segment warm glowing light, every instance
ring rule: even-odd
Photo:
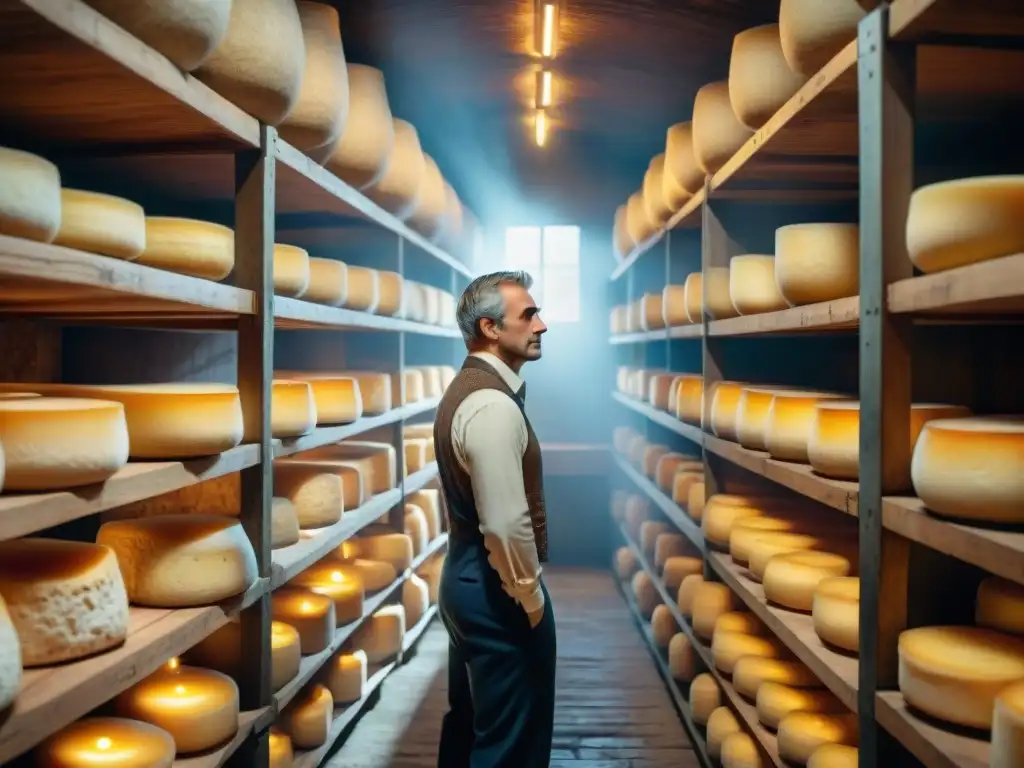
[[[176,686],[174,690],[177,695],[183,695],[185,692],[185,686],[180,684]]]
[[[304,600],[301,604],[300,608],[302,612],[306,612],[307,613],[313,610],[312,604],[308,600]]]
[[[112,740],[107,737],[100,737],[96,742],[96,748],[102,751],[109,750],[112,745]]]
[[[167,668],[172,671],[177,670],[180,666],[180,660],[176,657],[172,657],[167,663]]]
[[[545,112],[539,110],[537,113],[535,127],[536,132],[535,136],[537,145],[542,148],[545,145],[547,137],[547,117]]]
[[[542,25],[541,48],[541,55],[547,58],[553,57],[554,53],[555,19],[555,5],[552,3],[544,3],[542,11]]]
[[[551,106],[553,95],[553,76],[551,70],[541,70],[538,74],[536,105],[538,109],[542,109]]]
[[[331,575],[331,580],[336,583],[341,583],[344,579],[343,574],[339,571],[334,571]]]

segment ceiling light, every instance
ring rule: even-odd
[[[555,3],[549,2],[545,2],[541,4],[540,15],[540,36],[539,51],[540,55],[546,58],[553,58],[555,51],[555,41],[557,21],[557,7]]]
[[[536,114],[535,123],[535,138],[537,146],[544,147],[547,139],[547,132],[548,128],[547,121],[547,114],[542,110],[538,110]]]
[[[535,106],[539,109],[543,109],[551,106],[553,95],[553,76],[551,70],[542,70],[537,73],[536,96],[536,102]]]

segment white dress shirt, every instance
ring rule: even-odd
[[[452,421],[452,443],[459,465],[470,477],[485,546],[488,552],[488,562],[500,576],[506,592],[518,602],[529,615],[544,609],[544,596],[541,586],[541,571],[524,483],[522,464],[528,441],[526,422],[518,405],[503,392],[491,388],[472,392],[457,408]],[[472,353],[493,367],[512,391],[517,394],[525,382],[498,357],[486,352]]]

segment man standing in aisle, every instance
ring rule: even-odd
[[[440,400],[434,426],[435,450],[449,522],[449,548],[439,588],[440,613],[449,634],[449,710],[443,721],[438,768],[548,768],[553,730],[556,645],[554,617],[539,565],[547,560],[547,536],[540,446],[524,412],[525,384],[518,374],[523,363],[541,358],[541,335],[547,331],[529,291],[533,279],[523,271],[493,273],[477,278],[467,287],[458,304],[457,319],[469,353],[462,368]]]

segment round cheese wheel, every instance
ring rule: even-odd
[[[357,311],[374,312],[380,299],[380,279],[378,270],[358,266],[348,265],[347,272],[347,290],[344,307]]]
[[[311,279],[310,260],[308,252],[304,249],[290,245],[275,243],[273,249],[273,282],[275,294],[295,298],[302,297],[309,287]]]
[[[698,522],[702,521],[703,514],[705,503],[705,484],[702,482],[696,482],[690,487],[685,510],[690,518]]]
[[[822,550],[836,554],[849,555],[848,560],[856,556],[856,538],[845,539],[837,534],[782,532],[767,532],[751,543],[748,565],[749,577],[762,582],[769,562],[776,556],[797,551]]]
[[[649,383],[648,398],[649,404],[660,410],[667,410],[670,397],[670,390],[676,376],[670,373],[668,374],[660,374],[652,377]],[[659,462],[658,474],[660,475],[661,471]],[[660,296],[658,300],[660,305]]]
[[[308,262],[309,279],[307,286],[301,295],[304,300],[336,307],[344,305],[348,295],[348,278],[350,269],[345,263],[332,259],[309,257]]]
[[[843,705],[830,691],[812,686],[800,686],[775,679],[764,678],[756,690],[756,705],[758,720],[767,728],[776,731],[782,719],[793,711],[830,714],[840,714],[846,711]]]
[[[990,768],[1012,768],[1024,764],[1024,680],[1004,689],[996,698],[993,716]]]
[[[128,463],[129,437],[124,408],[121,403],[101,400],[47,397],[9,398],[0,400],[0,483],[6,491],[42,491],[82,486],[105,481]]]
[[[740,732],[726,736],[721,745],[721,760],[723,768],[763,768],[764,764],[753,739],[748,733]]]
[[[649,506],[647,500],[634,496],[627,501],[626,516],[625,514],[626,527],[631,537],[636,538],[639,534],[640,525],[649,517]]]
[[[649,575],[645,571],[640,571],[633,576],[632,583],[632,590],[640,611],[643,616],[649,619],[652,615],[655,608],[662,602],[655,586]]]
[[[858,741],[858,723],[856,714],[848,713],[831,715],[805,712],[793,712],[782,719],[778,728],[778,743],[779,755],[785,760],[801,765],[806,765],[813,753],[825,744],[843,744],[854,747]]]
[[[327,666],[327,672],[324,682],[330,691],[336,705],[342,705],[351,704],[360,700],[365,694],[365,690],[368,680],[368,661],[365,653],[359,649],[352,652],[340,652],[331,659]]]
[[[365,188],[366,195],[384,209],[404,220],[411,212],[415,205],[426,168],[424,157],[417,131],[413,125],[403,120],[393,119],[394,142],[386,160],[383,173],[371,184]]]
[[[856,577],[835,577],[821,580],[816,587],[812,603],[812,616],[815,632],[822,641],[836,647],[856,653],[859,649],[860,582]]]
[[[1024,523],[1024,475],[1021,471],[1021,457],[1024,453],[1024,416],[936,419],[924,425],[916,445],[911,464],[911,472],[914,489],[929,510],[937,514],[958,519],[1014,524]]]
[[[1024,251],[1024,223],[1020,215],[1024,200],[1024,175],[965,178],[920,187],[912,194],[908,213],[906,241],[910,260],[924,273],[934,273]]]
[[[752,131],[740,122],[733,110],[728,81],[718,81],[706,85],[699,89],[695,97],[693,109],[693,150],[699,167],[707,174],[714,174],[735,154],[752,135]]]
[[[713,386],[710,411],[710,421],[712,430],[717,437],[732,441],[736,440],[738,406],[744,385],[736,382],[726,381],[719,381]]]
[[[620,547],[615,553],[613,560],[613,565],[616,573],[621,580],[625,580],[630,578],[637,572],[640,567],[639,563],[633,550],[628,547]]]
[[[808,77],[814,75],[849,43],[857,38],[857,24],[876,4],[870,0],[833,0],[826,4],[811,0],[781,0],[779,12],[779,29],[782,49],[787,63],[792,71]]]
[[[424,175],[417,196],[416,204],[405,222],[413,229],[426,237],[431,237],[439,227],[446,207],[446,182],[436,162],[430,155],[424,153]]]
[[[405,612],[406,621],[409,627],[413,627],[420,622],[430,605],[429,592],[429,586],[426,581],[415,574],[410,574],[403,584],[402,591],[402,606]]]
[[[663,323],[667,327],[677,327],[691,323],[686,311],[685,290],[685,285],[667,285],[663,288],[662,295]]]
[[[613,222],[613,246],[617,256],[621,260],[625,259],[632,250],[635,245],[628,233],[627,228],[627,206],[624,204],[618,206],[615,212]],[[623,333],[624,329],[613,332]]]
[[[694,375],[688,375],[679,377],[676,400],[676,417],[685,422],[696,425],[701,425],[703,402],[703,377]]]
[[[680,612],[683,616],[688,618],[692,616],[693,612],[693,602],[698,588],[704,584],[704,580],[702,574],[694,574],[684,578],[677,593],[677,604]]]
[[[349,98],[349,111],[344,127],[326,163],[327,167],[341,179],[352,186],[362,189],[372,185],[381,179],[393,150],[396,138],[395,126],[388,101],[383,72],[367,65],[349,63],[347,67]]]
[[[5,180],[0,189],[0,234],[48,243],[56,237],[61,225],[62,192],[59,171],[53,163],[39,156],[23,151],[0,147],[0,175]]]
[[[659,227],[664,226],[674,211],[669,205],[663,191],[663,184],[665,173],[665,154],[661,153],[652,159],[643,180],[642,191],[646,213],[649,219]]]
[[[239,521],[233,518],[189,513],[106,522],[97,533],[97,543],[109,547],[116,554],[129,600],[134,604],[151,607],[182,608],[213,604],[245,592],[258,577],[255,553]]]
[[[292,379],[306,382],[311,388],[315,405],[317,424],[344,424],[354,422],[362,416],[362,399],[358,381],[354,377],[339,374],[292,371],[277,371],[274,380],[285,380]]]
[[[708,673],[702,673],[693,679],[689,692],[689,700],[692,716],[695,722],[701,725],[706,725],[712,712],[721,705],[722,696],[720,688],[712,675]]]
[[[379,664],[395,656],[401,651],[406,629],[405,613],[402,605],[387,605],[377,611],[358,629],[351,642],[352,646],[362,648],[370,664]]]
[[[699,273],[692,273],[686,277],[683,288],[685,313],[690,324],[700,324],[703,320],[704,305],[703,300],[703,275]]]
[[[763,577],[764,592],[767,600],[783,607],[797,611],[810,612],[813,606],[815,591],[819,583],[826,578],[847,576],[856,567],[846,558],[841,555],[818,551],[797,551],[777,555],[771,558],[766,565]]]
[[[977,594],[975,620],[977,625],[1017,635],[1024,635],[1024,586],[999,577],[991,576],[986,578],[980,583]]]
[[[641,469],[644,475],[650,478],[655,478],[657,471],[658,463],[662,456],[666,455],[669,451],[667,446],[661,445],[646,445],[641,458],[640,465]]]
[[[0,591],[6,604],[6,611],[20,641],[21,663],[24,667],[45,666],[74,660],[117,647],[127,638],[129,617],[128,598],[115,550],[103,545],[40,538],[0,541]],[[7,649],[18,647],[7,642]]]
[[[666,563],[671,557],[684,556],[694,548],[687,537],[682,534],[667,532],[657,536],[654,548],[654,566],[659,573],[663,572]]]
[[[735,115],[742,124],[753,130],[761,128],[799,89],[806,82],[806,78],[790,69],[783,54],[778,24],[767,24],[742,31],[734,39],[730,60],[728,86],[730,101]]]
[[[670,640],[668,648],[668,658],[670,672],[673,678],[678,681],[687,682],[693,679],[696,666],[696,656],[693,647],[685,633],[677,631]]]
[[[729,533],[729,551],[732,558],[737,564],[746,565],[749,561],[751,544],[766,533],[777,532],[795,532],[806,527],[806,523],[800,518],[784,517],[768,515],[763,515],[741,519],[733,523]]]
[[[727,631],[715,631],[711,646],[712,659],[716,669],[728,675],[732,674],[738,660],[747,656],[767,658],[783,658],[786,654],[786,650],[779,641],[772,638]]]
[[[765,427],[765,444],[772,458],[803,463],[808,463],[808,445],[816,416],[816,407],[822,400],[841,399],[842,396],[823,392],[787,391],[775,391]]]
[[[641,309],[641,326],[643,330],[648,331],[656,330],[664,327],[662,296],[660,293],[647,293],[640,299]]]
[[[729,273],[729,295],[736,312],[742,315],[748,315],[782,310],[789,306],[776,285],[775,278],[775,261],[774,256],[747,254],[735,256],[730,260]]]
[[[271,549],[277,549],[293,545],[299,541],[299,524],[297,512],[291,501],[285,498],[273,497],[271,513]]]
[[[744,611],[730,611],[720,615],[715,623],[714,631],[733,632],[758,636],[766,634],[766,629],[762,621],[752,613]]]
[[[63,768],[70,765],[82,765],[86,756],[93,756],[95,764],[99,763],[98,757],[109,765],[147,766],[147,768],[171,768],[175,760],[176,751],[173,736],[157,726],[134,719],[106,717],[87,717],[70,724],[45,740],[35,751],[34,764],[42,768]],[[97,744],[102,743],[117,762],[107,761],[106,755],[97,755]]]
[[[905,631],[899,637],[899,688],[908,704],[935,718],[961,726],[985,729],[991,729],[995,697],[1008,685],[1024,678],[1024,639],[1006,635],[985,628],[939,626],[919,628]]]
[[[807,763],[807,768],[859,768],[859,750],[855,747],[838,744],[823,744],[813,751]]]
[[[378,271],[379,299],[378,303],[374,310],[376,314],[387,316],[395,316],[399,314],[404,304],[404,280],[399,273],[391,271]]]
[[[684,121],[668,127],[666,137],[665,170],[663,194],[675,212],[693,195],[704,188],[705,172],[698,164],[694,153],[693,126],[692,121]]]
[[[704,270],[703,286],[704,292],[704,305],[707,312],[712,319],[718,320],[736,317],[739,313],[733,305],[730,295],[730,275],[728,267],[709,267]]]
[[[656,467],[655,478],[657,484],[662,490],[671,491],[674,487],[676,478],[681,472],[698,473],[703,477],[703,467],[701,461],[685,454],[670,452],[661,456]],[[674,377],[669,384],[670,388],[675,381]]]
[[[650,622],[652,633],[655,643],[659,648],[667,649],[673,636],[679,631],[679,627],[674,618],[668,606],[662,604],[656,606],[652,613]]]
[[[299,97],[305,66],[305,47],[299,14],[294,0],[249,0],[249,2],[232,2],[227,32],[213,51],[195,72],[196,77],[247,113],[272,126],[278,125],[293,109]]]
[[[149,216],[145,220],[145,249],[136,260],[139,264],[217,281],[222,280],[230,274],[234,266],[234,233],[230,228],[207,222],[178,218]]]
[[[146,246],[146,222],[144,210],[141,206],[129,200],[104,194],[74,189],[62,188],[61,193],[61,221],[59,230],[53,242],[57,245],[126,260],[133,260],[142,254]]]
[[[297,5],[302,33],[305,59],[298,98],[279,128],[280,137],[302,151],[312,150],[334,144],[339,138],[347,120],[349,109],[349,87],[337,10],[323,3],[298,0]]]
[[[833,223],[790,224],[776,230],[775,249],[775,277],[779,290],[792,307],[833,300],[857,295],[859,290],[859,229],[857,224]]]
[[[627,230],[631,239],[638,244],[642,244],[654,235],[658,228],[657,223],[651,220],[647,212],[642,193],[637,191],[627,199]]]
[[[732,673],[733,684],[736,691],[753,702],[761,685],[767,682],[776,682],[795,688],[821,688],[821,682],[802,662],[749,656],[738,659],[734,666]]]
[[[768,498],[762,498],[716,494],[707,500],[701,523],[706,543],[718,549],[728,549],[732,528],[739,521],[750,518],[760,517],[778,509],[778,502]]]
[[[306,381],[279,380],[275,379],[272,383],[271,426],[273,436],[277,438],[293,438],[307,434],[315,428],[317,420],[316,407],[311,386]]]
[[[722,743],[727,736],[743,732],[740,725],[732,711],[728,707],[720,706],[713,711],[708,719],[706,729],[706,741],[708,754],[712,759],[720,761]]]
[[[667,589],[677,591],[687,576],[694,575],[699,575],[703,573],[703,560],[697,556],[670,556],[665,561],[662,573],[663,583]]]
[[[294,759],[294,751],[291,739],[287,734],[274,727],[269,731],[269,761],[268,768],[292,768]]]
[[[694,592],[692,606],[692,625],[696,634],[706,640],[712,639],[717,621],[720,616],[733,610],[737,602],[734,595],[726,585],[712,582],[703,582],[698,584]]]
[[[306,750],[316,749],[326,743],[333,719],[334,701],[329,689],[319,684],[313,684],[301,692],[280,714],[277,721],[280,726],[289,736],[294,746]]]
[[[334,610],[335,602],[330,596],[297,587],[289,586],[273,591],[271,602],[271,612],[273,619],[291,626],[298,632],[301,653],[307,655],[321,652],[331,644],[337,623]]]

